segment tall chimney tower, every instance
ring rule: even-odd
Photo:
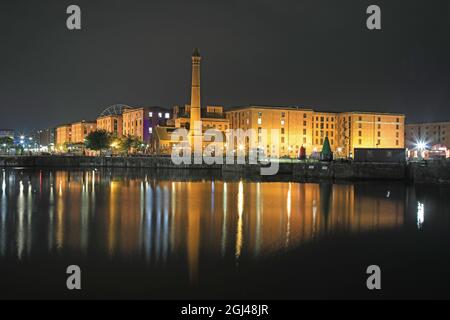
[[[202,136],[201,125],[199,128],[195,128],[195,122],[201,121],[201,108],[200,101],[201,103],[200,94],[200,63],[201,57],[198,48],[195,48],[192,55],[192,76],[191,93],[190,116],[190,134],[192,137],[197,136]]]

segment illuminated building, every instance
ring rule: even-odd
[[[331,148],[336,157],[345,157],[353,155],[355,148],[404,148],[404,115],[400,114],[361,112],[345,112],[341,113],[316,111],[309,108],[254,106],[232,108],[226,112],[231,129],[253,129],[257,134],[250,138],[254,141],[246,140],[246,147],[253,146],[264,149],[267,156],[274,155],[296,157],[299,153],[299,149],[303,146],[308,154],[321,151],[325,137],[328,137]],[[260,145],[263,140],[263,130],[266,130],[267,140],[265,145]],[[278,130],[278,138],[271,137],[271,133],[273,129]]]
[[[57,126],[55,131],[56,133],[56,144],[58,148],[60,148],[66,144],[71,143],[72,139],[71,140],[72,132],[72,125],[70,124],[65,124],[63,125]]]
[[[403,114],[386,113],[359,112],[347,112],[339,114],[339,146],[343,148],[344,155],[354,155],[354,148],[405,148],[404,140],[405,122],[405,117]]]
[[[408,149],[413,149],[417,148],[417,145],[422,143],[424,148],[427,147],[431,147],[434,145],[441,145],[450,148],[450,122],[432,122],[428,123],[407,124],[405,127],[405,139],[406,145]]]
[[[90,121],[83,121],[85,120],[71,124],[71,143],[84,143],[86,136],[90,133],[96,130],[96,122]]]
[[[160,126],[156,129],[157,133],[155,144],[156,152],[162,154],[166,154],[171,152],[174,145],[179,142],[171,140],[171,133],[178,128],[186,128],[189,132],[189,140],[192,146],[194,136],[203,136],[205,131],[209,129],[216,129],[223,132],[229,129],[229,122],[224,113],[222,106],[206,106],[206,108],[201,108],[200,79],[200,65],[201,57],[198,49],[194,49],[192,56],[192,70],[191,93],[191,104],[183,107],[178,106],[174,106],[173,111],[173,119],[167,123],[167,126]],[[201,128],[195,128],[194,125],[201,120]]]
[[[254,106],[233,108],[226,112],[227,117],[230,122],[231,129],[253,130],[256,134],[250,137],[246,138],[246,151],[252,146],[265,149],[265,155],[289,155],[294,157],[298,154],[299,149],[302,145],[306,148],[308,153],[312,153],[315,147],[313,143],[313,128],[312,124],[313,110],[305,108],[282,107]],[[278,130],[278,137],[272,136],[270,130]],[[267,139],[266,143],[262,145],[264,138],[264,130],[266,130]],[[239,142],[236,140],[234,146],[236,149]]]
[[[98,117],[96,122],[97,128],[97,130],[104,130],[118,137],[121,137],[123,133],[123,122],[122,115],[108,115],[104,116]]]
[[[153,141],[154,137],[155,128],[166,124],[171,117],[171,112],[165,108],[159,107],[139,107],[141,108],[136,108],[124,110],[123,115],[123,136],[131,136],[137,138],[144,143],[149,144]]]

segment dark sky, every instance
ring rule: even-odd
[[[148,0],[51,0],[1,0],[0,5],[0,127],[27,131],[82,119],[95,119],[101,110],[112,104],[123,103],[133,106],[154,105],[169,107],[190,102],[190,57],[193,47],[199,47],[202,54],[202,87],[203,103],[230,106],[253,104],[283,106],[287,105],[311,107],[320,110],[340,111],[351,110],[397,112],[406,113],[408,122],[450,120],[450,0],[421,1],[409,0],[370,1],[360,0],[228,0],[224,1]],[[366,7],[375,3],[382,8],[382,31],[369,31],[366,27]],[[82,12],[82,31],[69,31],[66,27],[66,7],[71,4],[80,5]]]

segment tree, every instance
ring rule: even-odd
[[[1,137],[0,140],[0,146],[3,150],[5,152],[11,148],[14,144],[14,140],[10,137]]]
[[[103,150],[109,148],[111,137],[109,133],[107,131],[103,130],[97,130],[91,132],[86,136],[85,143],[85,147],[92,150],[99,151],[101,152]]]
[[[321,160],[328,161],[332,161],[333,157],[328,137],[325,137],[325,138],[322,149],[321,156]]]
[[[138,149],[140,148],[142,143],[138,138],[128,135],[122,139],[120,145],[120,149],[128,155],[129,155],[129,152],[133,149]]]

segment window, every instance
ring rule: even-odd
[[[281,134],[285,134],[285,128],[281,128]]]
[[[362,117],[360,115],[359,117],[359,121],[362,121]]]
[[[303,135],[306,135],[306,129],[303,129]]]
[[[307,118],[307,116],[305,112],[303,115],[303,118]]]
[[[397,131],[399,129],[399,125],[397,123],[396,127]]]
[[[281,121],[281,125],[285,125],[285,120],[283,118]]]
[[[306,126],[307,125],[306,121],[303,121],[303,125]]]
[[[381,117],[378,117],[378,122],[382,121],[381,120]]]
[[[358,131],[358,136],[361,137],[362,136],[362,132],[360,131]]]
[[[362,143],[362,139],[359,139],[358,142],[360,146]]]
[[[165,119],[169,119],[170,115],[167,111],[165,114]]]
[[[334,144],[334,140],[332,138],[331,140],[331,144],[333,145]]]
[[[150,118],[153,117],[153,112],[149,112],[149,116]]]
[[[150,127],[149,128],[149,133],[152,134],[152,129],[154,128]]]
[[[377,145],[380,145],[381,144],[381,140],[379,138],[377,141]]]
[[[284,143],[285,142],[285,138],[283,137],[281,137],[281,143]]]
[[[259,117],[257,121],[258,125],[261,125],[262,123],[262,119],[260,118]]]
[[[362,124],[360,122],[358,125],[358,128],[362,128]]]
[[[397,139],[396,141],[396,145],[398,146],[399,145],[399,141]]]
[[[381,125],[379,124],[377,125],[378,129],[381,129]]]
[[[306,143],[306,137],[303,137],[303,143]]]
[[[285,117],[285,112],[282,112],[281,115],[281,117]]]
[[[158,114],[159,119],[160,118],[162,118],[162,113],[160,111]]]
[[[378,138],[379,137],[381,136],[381,132],[379,130],[377,133]]]

